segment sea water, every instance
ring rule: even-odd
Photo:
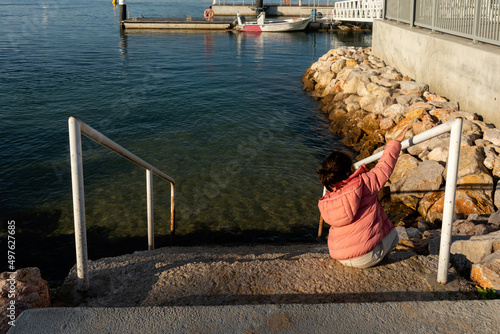
[[[67,1],[57,0],[1,0],[2,22],[0,26],[0,208],[3,232],[9,219],[15,219],[19,233],[32,231],[41,237],[73,234],[73,217],[67,119],[75,116],[176,180],[176,219],[178,236],[199,231],[220,231],[238,234],[253,230],[283,233],[306,227],[315,228],[319,217],[317,201],[323,192],[315,171],[328,151],[339,146],[338,138],[329,132],[327,117],[317,109],[317,102],[303,92],[300,79],[307,68],[330,49],[346,45],[367,47],[371,44],[371,35],[366,33],[243,33],[220,31],[119,31],[118,8],[108,0]],[[146,179],[144,170],[85,137],[82,139],[87,227],[105,227],[115,238],[146,235]],[[211,0],[178,1],[144,0],[127,2],[129,16],[164,17],[202,17]],[[170,215],[170,184],[155,176],[154,181],[155,229],[156,235],[168,235]]]

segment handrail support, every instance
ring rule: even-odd
[[[134,163],[146,169],[147,212],[148,230],[148,249],[152,251],[155,247],[154,242],[153,188],[153,175],[156,175],[171,183],[171,220],[170,224],[171,240],[173,243],[175,230],[175,183],[173,179],[108,138],[88,125],[74,117],[70,117],[68,121],[70,150],[72,185],[75,238],[77,277],[77,289],[80,293],[90,290],[89,277],[89,271],[87,247],[86,219],[85,214],[83,171],[83,166],[81,136],[83,134],[112,151],[120,155]]]

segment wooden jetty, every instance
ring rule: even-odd
[[[228,30],[234,28],[230,25],[235,19],[227,20],[229,19],[221,20],[206,20],[202,18],[162,18],[147,18],[141,17],[139,18],[135,18],[127,19],[122,21],[122,27],[126,29],[167,29],[212,30]]]

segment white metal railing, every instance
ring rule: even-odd
[[[466,38],[471,39],[475,42],[479,41],[493,44],[500,45],[500,0],[385,0],[385,18],[417,26]]]
[[[437,281],[441,284],[446,284],[449,263],[452,229],[456,191],[459,161],[462,127],[463,120],[459,118],[449,121],[426,131],[402,142],[402,150],[414,145],[418,144],[448,132],[451,134],[450,139],[444,202],[443,214],[440,245]],[[354,164],[355,168],[359,168],[363,164],[367,164],[375,161],[381,158],[383,151],[373,155]],[[323,218],[320,217],[318,237],[321,237],[323,228]],[[327,193],[325,187],[322,194]]]
[[[373,22],[374,19],[381,19],[383,15],[383,4],[382,0],[352,0],[348,1],[342,1],[334,3],[334,8],[332,12],[331,20],[347,21],[366,22]]]
[[[74,117],[68,119],[70,150],[74,218],[77,264],[78,291],[83,292],[89,290],[89,277],[86,230],[85,206],[84,197],[83,166],[81,138],[82,134],[86,136],[114,152],[124,157],[134,163],[146,169],[147,197],[148,242],[148,250],[154,249],[154,229],[153,206],[153,174],[171,183],[171,220],[170,224],[171,238],[175,236],[175,183],[173,179],[159,170],[122,147],[85,123]]]
[[[310,7],[319,6],[330,6],[334,4],[337,0],[290,0],[290,4],[286,4],[283,0],[279,0],[267,1],[264,0],[264,5],[270,5],[293,6],[306,6]],[[212,5],[229,6],[255,6],[255,0],[212,0]]]

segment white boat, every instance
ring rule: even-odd
[[[241,16],[237,12],[237,30],[247,32],[276,32],[299,31],[304,31],[311,19],[309,18],[294,18],[288,19],[266,20],[265,17],[265,12],[261,12],[257,18],[257,22],[246,22],[245,17]]]

